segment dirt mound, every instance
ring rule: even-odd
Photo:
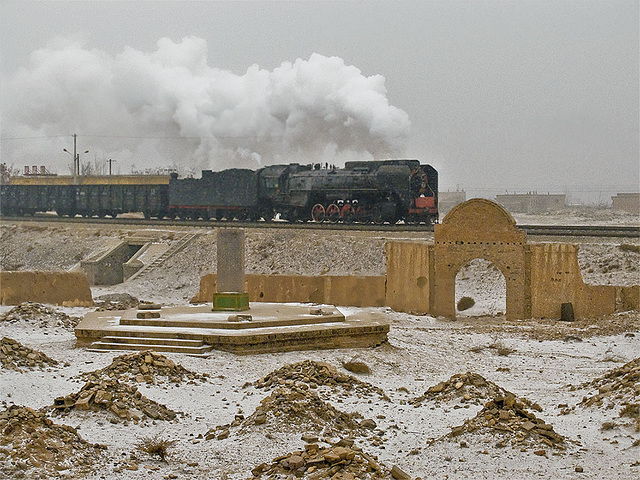
[[[256,388],[264,388],[268,390],[280,386],[290,386],[296,384],[303,384],[313,388],[320,386],[328,386],[332,388],[340,387],[349,392],[355,391],[358,395],[368,395],[375,394],[388,401],[390,400],[383,390],[368,383],[359,380],[352,376],[338,372],[336,368],[329,364],[322,362],[318,362],[307,360],[294,364],[288,364],[262,378],[254,383]]]
[[[367,434],[367,427],[355,421],[362,416],[357,413],[346,413],[338,410],[328,403],[321,400],[316,392],[303,385],[296,385],[288,387],[280,387],[262,401],[253,414],[246,418],[242,415],[237,415],[233,423],[216,427],[208,431],[206,437],[209,440],[214,438],[223,439],[227,437],[231,428],[239,427],[239,433],[247,433],[255,430],[257,426],[276,432],[298,432],[302,430],[325,436],[358,436]]]
[[[136,388],[114,380],[106,380],[99,383],[87,382],[79,392],[55,399],[54,404],[50,409],[55,414],[64,415],[75,409],[77,410],[106,411],[115,415],[109,420],[113,423],[130,420],[135,423],[147,418],[154,420],[172,420],[176,418],[178,412],[174,412],[166,407],[143,396]]]
[[[127,310],[133,308],[137,308],[140,302],[137,298],[126,293],[116,293],[112,294],[108,294],[97,297],[94,302],[97,307],[96,311]]]
[[[598,393],[588,397],[584,397],[579,405],[585,406],[600,405],[610,406],[617,405],[626,405],[632,403],[640,403],[640,356],[622,366],[614,369],[595,379],[582,385],[581,388],[598,388]],[[574,391],[577,387],[571,387]]]
[[[515,395],[491,381],[485,379],[482,375],[472,372],[468,372],[463,374],[456,374],[450,377],[447,381],[441,382],[429,388],[423,395],[409,400],[409,403],[415,406],[419,406],[425,401],[431,401],[437,404],[444,403],[460,398],[462,403],[478,405],[484,405],[486,401],[498,397],[515,396]],[[529,401],[525,399],[520,399],[520,402],[529,405]]]
[[[177,384],[187,381],[192,383],[197,380],[205,381],[209,374],[198,374],[190,371],[163,355],[149,351],[145,351],[137,353],[127,354],[115,358],[110,365],[102,369],[82,374],[81,378],[87,381],[96,383],[105,380],[113,379],[123,381],[154,384],[163,382],[163,378],[172,383]]]
[[[4,368],[21,371],[21,368],[34,369],[38,368],[43,369],[58,365],[57,361],[52,359],[43,353],[32,349],[23,345],[17,341],[7,337],[3,337],[0,341],[0,362]]]
[[[450,439],[466,433],[484,434],[500,438],[495,446],[504,447],[508,444],[521,449],[550,447],[562,450],[566,449],[566,442],[564,437],[554,431],[552,425],[546,423],[527,410],[525,404],[518,401],[514,395],[508,395],[504,397],[497,397],[487,403],[477,415],[460,426],[453,427],[450,433],[443,437]]]
[[[371,456],[363,452],[360,448],[352,446],[331,446],[323,449],[313,442],[305,445],[303,450],[296,451],[276,458],[269,464],[265,463],[259,465],[252,470],[253,478],[279,478],[286,475],[295,475],[290,478],[300,478],[318,480],[322,479],[365,480],[401,478],[405,477],[393,476],[391,471]]]
[[[54,328],[63,328],[67,330],[73,330],[80,321],[80,317],[71,317],[64,313],[38,303],[25,302],[0,315],[0,322],[5,322],[14,324],[19,323],[26,324],[45,329]]]
[[[0,474],[5,478],[19,478],[42,479],[57,478],[64,474],[66,478],[70,476],[80,478],[92,471],[94,463],[99,461],[105,446],[89,443],[80,437],[74,428],[53,423],[45,414],[27,407],[12,406],[0,413]]]

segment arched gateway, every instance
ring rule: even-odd
[[[386,305],[398,311],[455,318],[455,276],[465,264],[477,258],[485,259],[495,265],[503,274],[506,284],[506,319],[549,318],[560,318],[562,304],[571,302],[577,319],[636,309],[640,306],[640,286],[587,285],[583,282],[577,258],[578,247],[571,244],[527,244],[525,233],[517,228],[513,217],[500,205],[485,199],[472,199],[453,208],[439,225],[435,225],[433,245],[422,241],[387,243]]]
[[[473,259],[482,258],[491,262],[503,273],[506,283],[506,318],[530,318],[531,312],[530,273],[530,257],[526,243],[526,234],[515,226],[515,221],[508,211],[496,203],[483,199],[472,199],[455,207],[434,230],[433,263],[433,274],[430,311],[435,315],[455,318],[455,281],[456,275],[462,267]]]

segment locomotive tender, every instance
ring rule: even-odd
[[[292,164],[267,166],[258,170],[234,169],[219,171],[203,170],[201,178],[179,179],[177,175],[57,176],[31,175],[11,178],[9,184],[0,186],[0,213],[4,215],[32,215],[38,212],[55,211],[61,216],[116,216],[121,213],[142,212],[148,218],[173,218],[233,220],[269,221],[277,216],[288,221],[395,223],[399,221],[433,223],[438,220],[438,173],[431,165],[421,165],[419,160],[348,161],[342,169],[319,164],[311,165]]]

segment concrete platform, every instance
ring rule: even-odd
[[[138,310],[90,312],[76,327],[77,346],[88,347],[93,350],[150,350],[201,355],[215,349],[241,354],[336,348],[358,348],[375,346],[387,340],[389,324],[381,314],[363,312],[346,318],[336,307],[323,305],[269,303],[250,303],[250,309],[242,312],[213,312],[210,305],[175,307],[163,307],[158,310],[159,318],[138,318]]]

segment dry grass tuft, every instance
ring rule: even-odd
[[[626,244],[620,244],[622,245],[618,245],[618,247],[621,251],[626,252],[630,252],[640,254],[640,245]]]
[[[474,306],[476,301],[469,297],[466,296],[461,298],[460,299],[457,303],[457,307],[458,311],[463,311],[468,309]]]
[[[136,449],[152,456],[158,456],[161,461],[167,462],[167,458],[169,454],[169,449],[174,446],[177,440],[170,440],[161,438],[158,434],[153,437],[146,437],[141,439],[137,444]]]
[[[493,349],[495,350],[498,355],[503,356],[507,356],[510,354],[515,352],[516,350],[505,345],[500,341],[498,341],[489,345],[488,348]]]
[[[617,428],[618,425],[614,422],[604,422],[601,426],[601,430],[604,431],[612,430],[616,428]]]

